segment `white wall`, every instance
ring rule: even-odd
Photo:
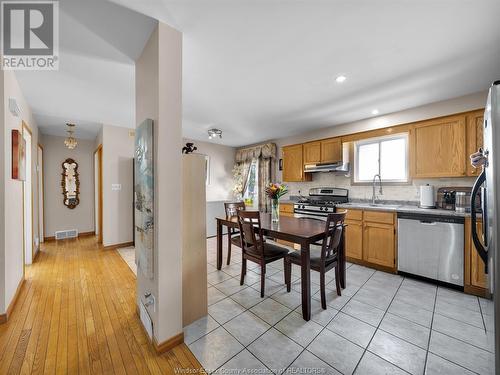
[[[149,279],[138,269],[137,280],[137,293],[138,303],[143,297],[145,292],[150,292],[155,296],[156,302],[155,310],[150,305],[148,309],[154,324],[154,338],[159,344],[175,336],[182,332],[182,265],[181,261],[182,245],[181,203],[182,191],[181,165],[182,127],[182,33],[160,22],[153,32],[136,64],[136,121],[137,125],[147,118],[154,120],[155,158],[155,230],[154,253],[154,279]]]
[[[54,236],[56,231],[65,230],[76,229],[81,233],[94,232],[94,189],[93,166],[94,141],[78,139],[78,144],[75,149],[69,150],[64,144],[65,137],[50,136],[42,135],[41,142],[44,149],[44,174],[45,228],[45,236],[50,237]],[[61,184],[62,163],[68,158],[73,158],[78,164],[78,169],[80,185],[79,205],[72,209],[70,209],[64,205]]]
[[[103,157],[103,245],[107,246],[126,243],[133,241],[133,168],[134,146],[134,137],[130,135],[130,129],[108,125],[104,125],[102,133]],[[112,190],[112,184],[121,185],[121,190]]]
[[[183,139],[183,145],[188,142],[193,142],[198,149],[194,152],[197,153],[208,155],[210,159],[210,183],[206,188],[206,198],[207,202],[220,201],[225,201],[233,199],[232,189],[233,187],[233,178],[232,171],[235,161],[236,148],[213,143],[187,139]]]
[[[23,195],[23,182],[11,179],[11,130],[16,129],[22,131],[22,121],[24,120],[32,130],[32,155],[37,155],[38,128],[30,109],[19,86],[14,72],[1,70],[0,79],[2,95],[2,107],[0,128],[2,144],[2,177],[0,195],[3,189],[2,203],[0,205],[0,223],[2,227],[0,234],[0,275],[3,280],[2,287],[0,307],[0,314],[4,313],[10,304],[23,277],[23,207],[22,203]],[[37,184],[33,184],[33,239],[38,238],[38,193]],[[15,98],[21,112],[19,117],[12,116],[8,108],[9,98]],[[32,160],[32,182],[37,180],[36,156]]]
[[[483,108],[486,102],[487,92],[481,92],[431,104],[364,120],[308,132],[296,136],[270,140],[278,145],[279,158],[281,158],[281,147],[288,145],[371,130],[413,122]],[[351,186],[351,178],[331,174],[315,173],[312,182],[288,183],[290,194],[297,195],[300,189],[302,194],[307,195],[309,187],[328,186],[344,187],[349,189],[350,197],[362,199],[370,199],[372,194],[371,187],[367,186]],[[428,183],[436,187],[449,186],[472,186],[475,178],[449,178],[446,179],[413,180],[410,185],[390,186],[385,186],[382,199],[395,200],[415,201],[419,199],[419,186]],[[277,180],[281,180],[281,172],[277,169]]]

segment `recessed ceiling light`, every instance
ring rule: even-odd
[[[373,109],[371,113],[373,114],[371,115],[378,115],[379,114],[379,110],[377,109]]]
[[[336,77],[335,81],[338,83],[343,83],[347,78],[347,77],[343,75],[340,75]]]

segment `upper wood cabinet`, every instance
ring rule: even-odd
[[[342,160],[342,145],[341,138],[330,138],[332,139],[321,140],[321,163],[332,163],[337,162]]]
[[[410,131],[411,141],[410,151],[411,157],[411,165],[412,177],[419,178],[457,177],[466,175],[466,132],[465,115],[458,115],[439,119],[422,122],[414,125]]]
[[[466,115],[466,131],[467,139],[466,166],[467,176],[478,176],[481,172],[481,168],[475,168],[471,166],[467,156],[475,152],[480,148],[483,147],[483,132],[484,110],[479,110]]]
[[[320,163],[321,161],[321,143],[322,142],[318,141],[317,142],[313,142],[305,143],[303,146],[304,164],[309,164]]]
[[[286,146],[282,148],[283,168],[283,172],[282,177],[283,181],[288,182],[297,182],[310,180],[311,178],[310,174],[306,175],[304,172],[303,151],[303,144],[296,145]]]

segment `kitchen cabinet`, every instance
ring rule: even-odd
[[[330,138],[332,139],[321,140],[321,163],[333,163],[337,162],[342,161],[342,145],[341,138]]]
[[[294,208],[293,203],[280,203],[279,212],[280,212],[280,216],[289,216],[293,217],[294,215]]]
[[[283,181],[288,182],[293,182],[310,181],[311,179],[310,173],[306,175],[304,172],[303,153],[303,147],[302,143],[297,145],[286,146],[282,148],[283,168],[283,173],[282,177]]]
[[[412,178],[419,178],[458,177],[466,175],[466,126],[465,115],[457,115],[418,123],[412,126],[410,130],[410,137],[411,141],[410,150]]]
[[[379,223],[365,222],[363,226],[363,244],[364,260],[370,263],[390,268],[395,267],[395,231],[393,225],[383,224]]]
[[[466,132],[467,136],[466,169],[468,176],[478,176],[481,172],[482,168],[475,168],[471,166],[467,156],[475,152],[480,148],[483,147],[483,132],[484,110],[479,110],[468,114],[466,117]]]
[[[345,222],[347,226],[345,235],[346,247],[346,255],[349,261],[361,264],[370,267],[380,267],[385,270],[396,271],[396,243],[395,214],[391,212],[368,210],[354,210],[348,209]]]
[[[321,142],[318,141],[316,142],[305,143],[303,146],[304,164],[309,164],[320,163],[321,161]]]
[[[345,223],[347,225],[345,231],[345,246],[346,256],[351,259],[362,260],[363,258],[363,225],[361,221],[353,220],[346,220]]]
[[[486,296],[487,290],[487,276],[484,271],[485,271],[484,264],[482,260],[479,256],[472,240],[471,229],[471,219],[466,217],[465,224],[465,239],[464,260],[465,258],[464,266],[464,291],[468,293],[480,296]],[[477,225],[477,229],[478,233],[482,233],[482,220],[478,220]]]

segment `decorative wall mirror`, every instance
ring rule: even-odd
[[[61,184],[63,192],[64,199],[63,200],[64,205],[70,209],[74,209],[79,203],[79,183],[78,164],[73,159],[69,158],[62,163],[63,172],[62,173],[62,180]]]

